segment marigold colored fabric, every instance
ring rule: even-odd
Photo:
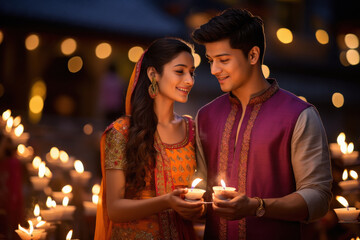
[[[133,199],[144,199],[153,197],[171,192],[177,187],[189,186],[193,174],[196,169],[194,135],[194,125],[192,119],[185,117],[187,132],[185,139],[179,143],[175,144],[169,144],[163,143],[157,133],[155,135],[155,148],[157,151],[155,171],[147,171],[145,177],[146,185],[144,189],[136,195]],[[106,207],[106,199],[105,178],[103,178],[101,187],[100,200],[98,206],[95,239],[195,239],[192,223],[181,218],[177,213],[170,209],[143,219],[124,223],[112,223],[108,217]],[[126,164],[125,147],[128,137],[129,117],[124,117],[117,120],[107,128],[102,137],[101,142],[101,163],[103,177],[106,169],[121,169],[126,171]],[[125,198],[129,198],[132,194],[126,191]]]

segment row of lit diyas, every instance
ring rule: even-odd
[[[345,165],[349,165],[353,164],[357,162],[359,157],[359,153],[358,151],[354,151],[354,145],[351,141],[349,144],[345,141],[346,137],[345,133],[341,132],[338,136],[337,139],[337,143],[330,143],[329,146],[331,154],[334,158],[338,158],[342,160],[344,164]]]
[[[29,138],[29,133],[25,133],[23,124],[21,124],[21,117],[19,116],[15,117],[11,116],[11,110],[9,109],[5,111],[4,111],[0,120],[0,126],[2,131],[11,138],[15,145],[22,144],[26,143]]]
[[[344,180],[338,183],[340,187],[341,187],[343,191],[348,191],[359,190],[360,188],[360,183],[358,180],[358,175],[356,171],[352,170],[348,171],[346,168],[343,172],[342,176],[342,180]],[[349,174],[350,176],[352,179],[349,178]]]

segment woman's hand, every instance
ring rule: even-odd
[[[193,220],[194,218],[198,218],[203,214],[205,207],[204,209],[203,199],[200,200],[196,202],[189,202],[184,200],[184,196],[187,192],[188,190],[187,189],[179,188],[168,194],[168,198],[167,200],[169,204],[170,208],[174,209],[176,212],[184,218],[189,220]]]

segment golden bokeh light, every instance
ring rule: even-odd
[[[140,58],[144,51],[142,47],[136,46],[132,47],[128,52],[128,57],[131,62],[135,62],[136,63]]]
[[[354,49],[349,49],[351,50],[346,51],[346,58],[349,64],[354,65],[355,65],[359,64],[360,58],[359,53],[358,51]]]
[[[329,40],[329,36],[327,32],[324,30],[321,29],[317,30],[315,34],[316,38],[319,43],[324,45],[327,44],[328,44]]]
[[[337,92],[333,94],[332,97],[332,101],[333,105],[337,108],[341,108],[344,104],[344,96],[340,93]]]
[[[40,41],[39,36],[35,34],[32,34],[28,36],[25,41],[25,46],[27,50],[31,51],[36,49],[39,45]]]
[[[112,52],[112,48],[110,44],[108,43],[101,43],[96,47],[95,52],[96,56],[101,59],[104,59],[110,56]]]
[[[68,69],[71,73],[75,73],[79,71],[80,71],[83,66],[83,62],[81,57],[77,56],[73,56],[75,57],[70,58],[68,62]]]
[[[282,28],[278,29],[276,33],[277,37],[281,43],[288,44],[292,42],[293,40],[293,35],[291,31],[289,29],[285,28]]]
[[[263,74],[265,78],[268,78],[270,74],[270,70],[268,66],[264,64],[261,65],[263,66],[261,66]]]
[[[29,102],[29,109],[31,112],[36,114],[42,112],[44,104],[44,102],[41,96],[36,95],[32,97]]]
[[[347,62],[346,51],[342,51],[339,56],[339,59],[342,65],[346,67],[350,65],[348,61]]]
[[[0,29],[0,45],[3,41],[4,36],[2,31]]]
[[[350,33],[351,34],[346,34],[344,38],[345,45],[349,48],[354,49],[354,48],[358,48],[359,46],[359,41],[358,37],[354,34]]]
[[[85,124],[83,128],[83,132],[87,135],[91,135],[93,132],[93,126],[90,124]]]
[[[46,92],[47,90],[46,85],[44,81],[40,79],[37,79],[35,83],[33,85],[31,89],[31,96],[35,96],[36,95],[41,96],[44,100],[46,97]]]
[[[194,62],[195,68],[199,66],[201,62],[201,58],[199,54],[195,53],[193,55],[194,58]]]
[[[76,41],[72,38],[68,38],[63,41],[62,40],[61,47],[61,52],[65,55],[70,55],[76,51],[77,45]]]
[[[306,102],[307,102],[307,99],[303,96],[299,96],[297,97]]]

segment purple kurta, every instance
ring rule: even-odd
[[[220,180],[224,179],[227,186],[236,187],[239,192],[244,192],[248,197],[275,198],[282,197],[296,191],[296,185],[291,163],[291,139],[298,117],[302,111],[311,105],[301,100],[293,94],[279,88],[275,80],[269,80],[272,84],[264,93],[251,99],[245,110],[244,118],[239,133],[237,142],[235,147],[236,134],[242,113],[242,108],[240,102],[229,94],[223,95],[202,108],[198,114],[199,135],[207,164],[208,184],[208,192],[213,186],[220,185]],[[221,239],[301,239],[301,223],[293,222],[253,217],[247,217],[239,221],[228,221],[221,219],[213,213],[209,207],[206,225],[205,239],[212,239],[216,236]]]

